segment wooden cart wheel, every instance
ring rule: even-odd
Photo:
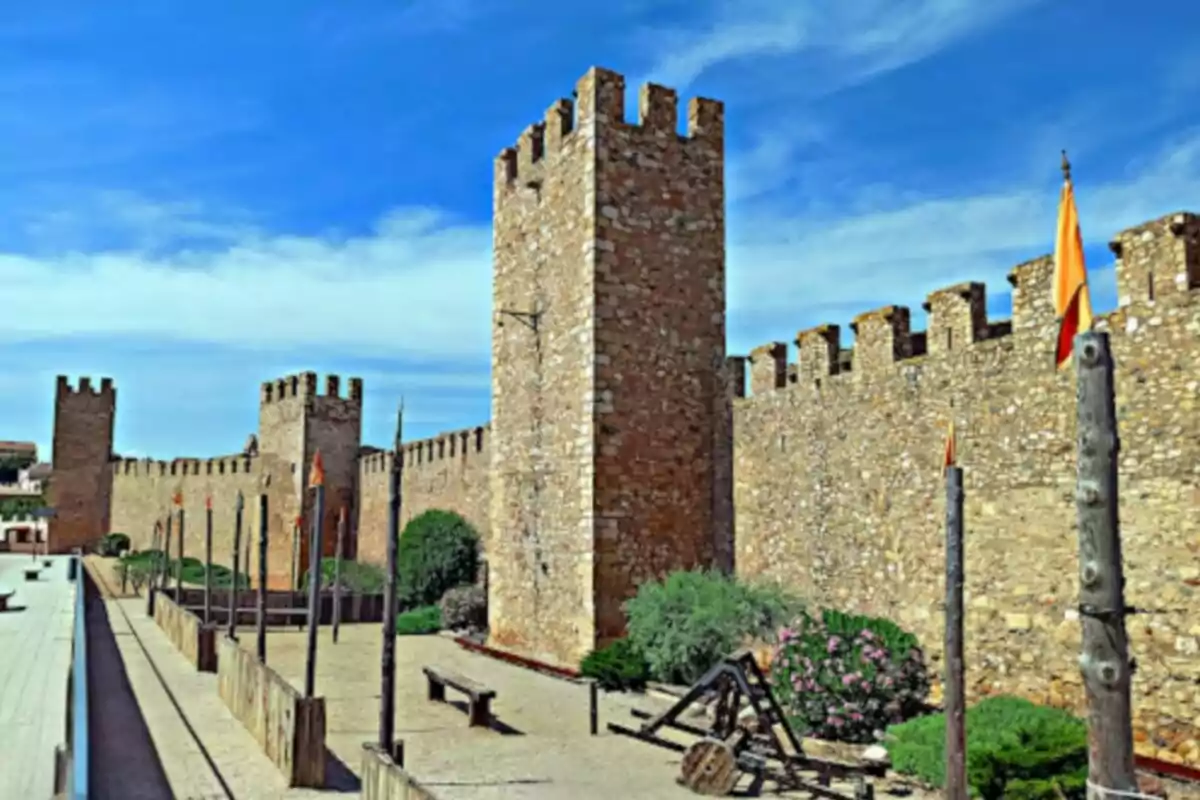
[[[737,759],[732,747],[721,741],[706,739],[698,742],[689,747],[682,760],[679,783],[698,794],[706,796],[729,796],[740,777]]]

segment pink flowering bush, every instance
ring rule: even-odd
[[[921,711],[929,689],[929,679],[918,639],[888,620],[850,615],[825,609],[819,617],[805,613],[778,634],[778,643],[771,669],[771,682],[777,699],[799,735],[844,742],[873,743],[888,726],[915,716]]]

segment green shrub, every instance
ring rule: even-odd
[[[444,628],[451,630],[483,630],[487,628],[488,621],[487,616],[488,610],[486,590],[478,586],[469,585],[452,588],[444,594],[438,604],[441,610],[441,618]]]
[[[798,733],[828,740],[862,743],[873,742],[886,727],[919,714],[930,685],[918,639],[888,620],[847,614],[825,609],[818,617],[805,612],[779,633],[779,642],[771,668],[772,690]]]
[[[653,675],[664,682],[691,684],[723,658],[746,643],[747,638],[768,637],[803,608],[800,600],[775,587],[742,584],[718,571],[675,571],[662,582],[646,582],[625,606],[628,616],[628,636],[633,647],[645,657]]]
[[[407,524],[400,538],[397,556],[397,572],[400,602],[405,609],[437,603],[446,591],[457,586],[475,583],[479,564],[479,536],[460,514],[434,509],[418,515]]]
[[[437,605],[427,605],[404,612],[398,615],[396,621],[396,635],[424,635],[438,633],[442,628],[441,610]]]
[[[103,536],[96,545],[96,554],[105,557],[115,557],[129,551],[131,544],[130,539],[125,533],[110,533]]]
[[[985,699],[966,712],[967,750],[967,777],[972,796],[987,800],[1048,800],[1085,798],[1088,752],[1086,722],[1064,711],[1034,704],[1021,698],[1002,696]],[[937,714],[915,719],[888,729],[888,748],[894,769],[940,787],[944,785],[945,714]]]
[[[650,677],[650,668],[642,654],[638,652],[627,638],[622,638],[589,653],[581,662],[580,673],[585,677],[594,679],[602,689],[615,691],[638,690],[643,689]]]
[[[386,580],[386,569],[374,564],[342,559],[340,570],[340,582],[342,591],[365,594],[378,594],[384,591]],[[322,575],[322,589],[332,589],[334,581],[336,558],[323,558],[321,563]],[[306,570],[302,578],[302,589],[306,591],[309,583],[309,574]]]
[[[124,567],[132,582],[134,573],[145,576],[146,581],[157,564],[159,577],[161,581],[163,558],[162,550],[146,550],[123,555],[118,569]],[[182,562],[182,578],[184,583],[196,586],[203,586],[205,581],[205,564],[196,558],[185,556]],[[232,570],[225,566],[213,563],[212,568],[212,584],[214,588],[226,589],[232,586],[233,580]],[[178,559],[172,559],[166,562],[169,585],[174,586]],[[238,577],[238,587],[244,589],[250,586],[248,575],[243,572]]]

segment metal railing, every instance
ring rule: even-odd
[[[76,591],[72,647],[72,661],[67,683],[66,744],[59,750],[56,766],[56,792],[63,793],[68,800],[87,800],[89,796],[90,745],[88,726],[88,655],[86,633],[86,582],[81,552],[77,551],[68,562],[68,578],[76,583]]]

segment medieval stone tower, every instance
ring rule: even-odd
[[[721,495],[719,429],[723,428],[725,337],[723,104],[707,99],[689,101],[685,134],[679,134],[677,93],[653,84],[640,89],[638,122],[626,123],[624,77],[594,68],[578,82],[574,102],[561,99],[494,161],[493,409],[490,489],[489,592],[491,634],[495,643],[558,663],[575,664],[586,651],[624,632],[622,605],[640,583],[671,570],[713,563],[716,532],[729,505]]]
[[[116,392],[111,378],[102,378],[98,392],[88,377],[80,377],[77,389],[72,388],[67,377],[59,375],[56,386],[52,461],[54,469],[48,492],[48,503],[57,511],[49,526],[49,548],[51,552],[65,553],[76,547],[87,547],[108,532],[111,509],[112,477],[109,465],[112,453],[116,404]]]
[[[269,475],[268,564],[268,583],[273,588],[286,588],[291,578],[293,523],[299,517],[306,521],[301,539],[301,568],[306,569],[308,532],[313,512],[313,493],[308,489],[309,472],[314,454],[320,449],[326,473],[326,507],[324,531],[336,532],[339,510],[344,506],[352,522],[358,472],[358,455],[361,439],[363,385],[361,379],[350,378],[348,397],[340,397],[340,377],[327,375],[324,394],[318,392],[318,375],[311,371],[261,384],[259,423],[259,469],[262,476]],[[333,556],[336,541],[333,535],[326,535],[324,542],[325,555]]]

